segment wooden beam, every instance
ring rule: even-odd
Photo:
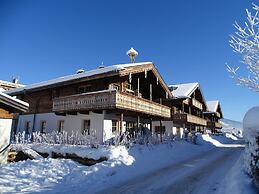
[[[140,80],[138,76],[137,81],[137,95],[139,98],[140,88]]]
[[[140,124],[140,116],[138,114],[137,119],[137,127],[139,130]]]
[[[152,84],[150,84],[150,101],[152,101]]]

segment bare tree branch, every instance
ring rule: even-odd
[[[259,19],[258,15],[259,10],[259,6],[253,4],[253,13],[246,9],[247,17],[247,21],[243,27],[236,22],[233,24],[236,31],[234,34],[230,35],[230,39],[229,43],[233,50],[235,52],[241,55],[241,62],[246,66],[247,72],[246,76],[238,74],[239,66],[238,68],[234,68],[227,65],[227,70],[230,74],[231,78],[236,79],[238,85],[244,86],[259,93],[259,27]]]

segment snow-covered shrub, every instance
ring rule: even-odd
[[[245,167],[248,173],[253,177],[255,183],[259,188],[259,106],[255,107],[254,107],[247,112],[243,120],[244,132],[243,130],[245,141],[246,141],[245,156]]]
[[[87,135],[72,131],[71,135],[66,132],[60,133],[54,131],[50,133],[46,133],[34,132],[31,137],[31,135],[29,134],[25,134],[25,132],[15,134],[15,138],[14,143],[19,143],[23,144],[30,143],[38,143],[57,144],[61,144],[80,145],[90,145],[94,147],[97,147],[98,143],[97,137],[93,134],[94,135]]]

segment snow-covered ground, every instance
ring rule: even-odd
[[[216,149],[242,149],[239,144],[241,140],[234,140],[230,135],[228,138],[221,136],[215,136],[212,138],[207,135],[198,136],[198,146],[184,141],[175,141],[171,143],[147,146],[141,145],[136,145],[127,150],[124,146],[115,147],[111,147],[103,149],[73,147],[65,150],[72,150],[84,156],[93,156],[97,158],[102,155],[110,159],[96,165],[87,167],[67,159],[54,159],[48,158],[46,159],[40,158],[36,160],[29,160],[0,166],[0,193],[72,193],[93,193],[114,187],[123,183],[129,182],[137,177],[154,172],[158,171],[169,166],[173,166],[192,159],[195,162],[193,158],[202,157],[205,159]],[[240,166],[233,165],[234,170],[225,176],[232,177],[234,186],[237,182],[239,187],[245,188],[250,179],[244,175]],[[62,147],[55,147],[55,150],[62,150]],[[232,190],[225,185],[223,188]],[[179,172],[173,176],[180,176]],[[254,193],[251,191],[247,189],[248,193]],[[34,149],[40,149],[38,146]]]
[[[224,119],[226,118],[222,119],[221,118],[220,123],[222,124],[222,128],[221,131],[227,133],[232,133],[238,136],[242,136],[243,134],[242,135],[243,130],[243,126],[242,122],[232,120],[228,119]]]

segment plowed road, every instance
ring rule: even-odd
[[[158,170],[152,173],[142,175],[124,183],[98,192],[107,194],[109,193],[113,194],[120,193],[139,193],[143,194],[148,193],[171,193],[175,194],[196,193],[219,193],[220,185],[224,179],[227,173],[239,158],[244,148],[239,147],[235,148],[226,148],[216,148],[210,151],[181,162],[166,167]]]

